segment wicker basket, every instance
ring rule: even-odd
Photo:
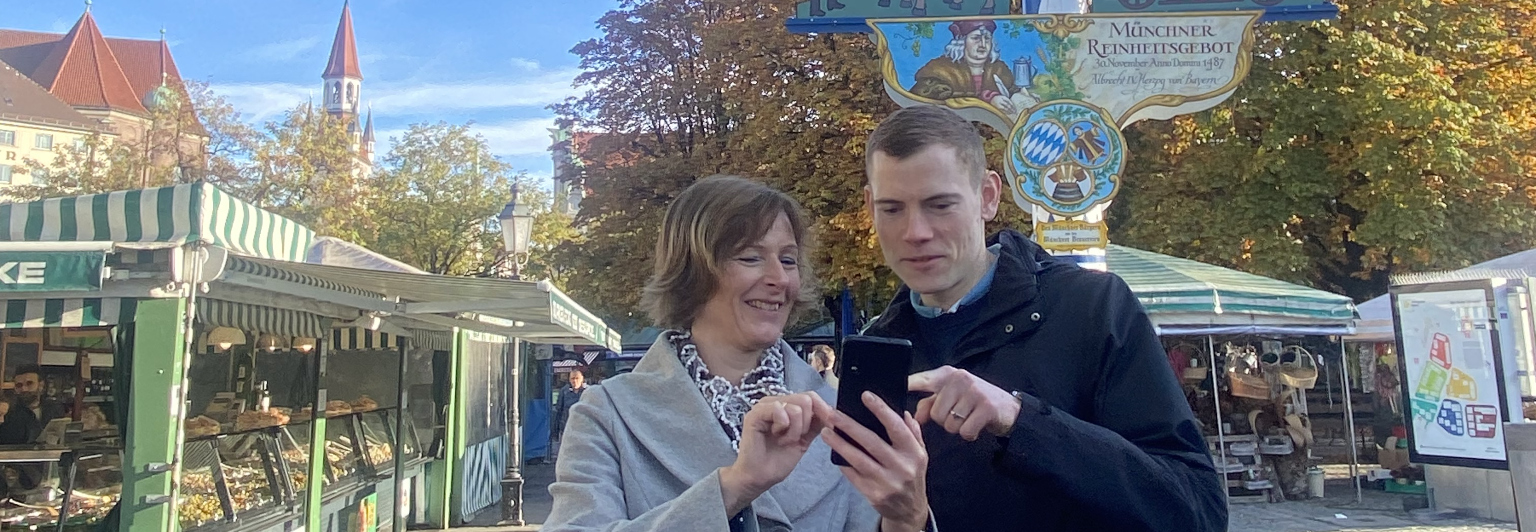
[[[1229,371],[1229,379],[1233,396],[1255,399],[1270,399],[1272,389],[1262,376]]]
[[[1299,389],[1311,389],[1315,386],[1319,373],[1315,357],[1305,349],[1300,346],[1293,345],[1285,347],[1278,373],[1279,381],[1288,386]]]

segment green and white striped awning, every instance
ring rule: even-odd
[[[199,298],[195,304],[197,320],[206,328],[219,327],[229,327],[255,333],[264,333],[292,337],[323,338],[328,329],[328,319],[320,315],[301,311],[240,303],[208,298]]]
[[[348,327],[346,328],[332,328],[331,333],[331,345],[333,350],[343,351],[348,350],[395,350],[403,344],[407,338],[383,332],[370,330],[360,327]]]
[[[1181,320],[1202,325],[1222,324],[1235,325],[1303,325],[1351,327],[1356,315],[1352,300],[1348,297],[1247,273],[1199,262],[1112,244],[1107,250],[1108,269],[1127,282],[1157,325],[1178,324]]]
[[[313,231],[293,221],[245,202],[207,183],[194,183],[166,187],[41,200],[25,203],[0,205],[0,241],[39,242],[105,241],[125,243],[154,242],[182,243],[199,242],[219,246],[244,255],[287,261],[302,261],[315,238]]]
[[[55,327],[85,327],[108,326],[133,321],[138,301],[131,298],[69,298],[65,299],[0,299],[0,329]]]

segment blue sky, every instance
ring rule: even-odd
[[[351,6],[362,69],[364,102],[373,106],[381,153],[388,147],[386,139],[416,122],[475,122],[475,130],[486,137],[495,153],[518,169],[546,177],[552,169],[547,151],[552,114],[544,107],[576,93],[570,86],[579,60],[568,52],[578,42],[599,36],[596,19],[617,5],[617,0],[355,0]],[[321,92],[320,80],[342,8],[341,0],[95,0],[91,10],[105,35],[156,40],[163,25],[183,77],[208,81],[254,123],[267,120]],[[81,15],[85,2],[51,0],[43,2],[8,2],[0,27],[65,33]]]

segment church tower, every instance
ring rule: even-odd
[[[361,87],[363,79],[361,72],[349,3],[348,1],[343,8],[327,64],[322,76],[323,81],[324,109],[329,116],[344,121],[362,172],[366,175],[371,174],[372,162],[372,142],[371,131],[365,132],[361,114]]]

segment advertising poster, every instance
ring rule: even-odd
[[[1436,463],[1436,459],[1475,460],[1485,463],[1507,460],[1501,425],[1503,420],[1500,378],[1501,372],[1487,288],[1468,287],[1463,289],[1395,293],[1394,301],[1399,327],[1403,373],[1402,387],[1413,449],[1427,463]],[[1447,461],[1446,465],[1469,465]]]

